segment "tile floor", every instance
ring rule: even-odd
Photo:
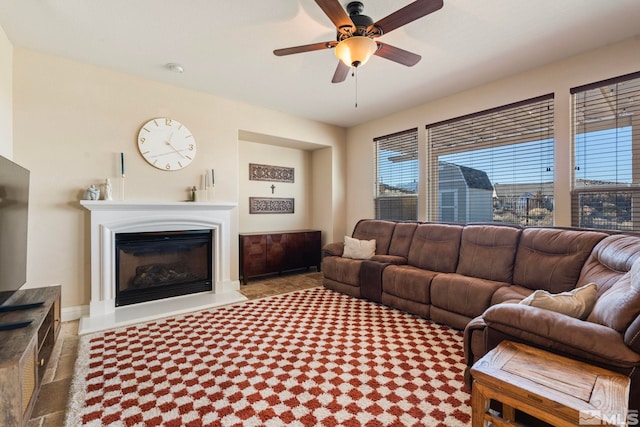
[[[77,334],[79,321],[71,321],[62,324],[61,331],[43,379],[40,393],[27,427],[63,427],[66,406],[78,348],[79,338]],[[241,286],[240,292],[249,299],[256,299],[322,285],[322,272],[306,272],[300,273],[285,274],[278,276],[269,276],[250,280],[248,284]]]

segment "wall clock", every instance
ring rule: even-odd
[[[188,128],[176,120],[168,118],[154,118],[145,123],[140,130],[138,136],[138,147],[141,154],[148,163],[157,168],[166,171],[172,171],[179,170],[187,166],[195,159],[196,153],[196,143],[194,138]]]

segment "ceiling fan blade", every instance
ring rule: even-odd
[[[401,64],[407,66],[412,66],[416,64],[421,60],[421,56],[417,54],[392,46],[388,44],[378,42],[379,49],[373,54],[384,58]]]
[[[338,61],[338,64],[333,76],[332,81],[332,83],[338,83],[343,82],[346,78],[350,70],[350,68],[341,61]]]
[[[329,18],[333,23],[337,29],[348,27],[353,27],[353,23],[351,19],[347,13],[338,0],[315,0],[318,5]]]
[[[391,31],[429,14],[438,10],[443,7],[443,0],[417,0],[391,14],[386,17],[381,19],[372,25],[371,27],[377,27],[381,29],[383,34],[389,33]]]
[[[334,47],[339,43],[336,41],[330,41],[328,42],[323,42],[311,44],[292,47],[279,49],[274,50],[273,53],[277,56],[283,56],[287,55],[320,50],[329,49]]]

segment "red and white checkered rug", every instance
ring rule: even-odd
[[[463,387],[464,362],[461,332],[435,324],[394,309],[318,287],[311,289],[81,337],[80,349],[66,417],[67,426],[354,426],[470,426],[470,395]]]

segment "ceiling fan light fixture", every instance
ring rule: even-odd
[[[377,43],[372,39],[365,36],[354,36],[343,40],[335,47],[335,54],[344,64],[350,67],[358,67],[364,65],[377,50]]]

